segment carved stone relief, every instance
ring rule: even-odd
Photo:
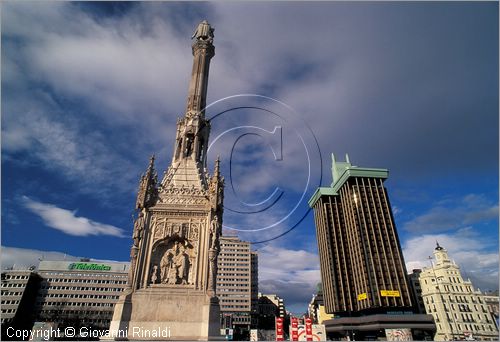
[[[161,239],[171,237],[189,240],[196,244],[197,244],[200,228],[205,224],[205,220],[201,219],[196,219],[187,221],[176,219],[170,219],[166,217],[161,217],[155,216],[152,220],[152,227],[153,243]]]
[[[190,285],[194,284],[193,274],[192,269],[196,263],[196,246],[186,239],[171,238],[166,240],[161,241],[153,248],[150,280],[152,284],[179,285]]]
[[[205,198],[201,197],[195,198],[197,197],[160,197],[159,202],[160,203],[170,204],[191,205],[191,204],[200,205],[206,204],[207,200]]]

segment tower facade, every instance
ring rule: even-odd
[[[357,316],[394,311],[413,311],[411,298],[406,274],[406,270],[387,192],[383,183],[388,175],[387,169],[362,168],[352,165],[346,155],[346,162],[337,162],[332,154],[332,170],[333,182],[330,187],[319,188],[308,203],[314,210],[325,306],[327,312],[342,316]]]
[[[198,26],[192,38],[193,66],[185,115],[178,120],[172,162],[159,183],[154,166],[154,156],[140,181],[136,204],[137,216],[134,225],[130,272],[128,278],[128,289],[117,303],[110,331],[127,329],[129,339],[208,339],[219,335],[219,303],[215,293],[219,244],[222,223],[223,179],[219,171],[219,160],[216,161],[212,177],[207,172],[207,149],[211,123],[204,118],[210,61],[215,53],[213,42],[213,28],[204,20]],[[160,335],[150,333],[154,331],[160,331]]]
[[[217,293],[220,303],[222,318],[222,326],[225,327],[229,316],[232,324],[231,328],[235,328],[240,331],[245,330],[249,332],[251,326],[255,325],[255,321],[257,312],[258,296],[258,256],[256,252],[251,251],[250,243],[233,236],[224,236],[220,238],[220,254],[218,260]]]
[[[449,258],[447,250],[437,244],[433,254],[435,261],[431,266],[422,270],[419,279],[426,312],[434,317],[437,329],[434,340],[438,341],[449,340],[498,340],[498,328],[495,323],[494,317],[488,309],[485,297],[479,290],[475,290],[470,280],[464,280],[461,274],[459,266]]]

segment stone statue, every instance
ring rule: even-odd
[[[138,251],[138,247],[134,245],[131,247],[131,251],[130,255],[131,261],[129,270],[128,275],[128,279],[127,286],[132,289],[132,285],[135,272],[135,268]]]
[[[160,268],[161,272],[160,277],[161,282],[164,283],[166,282],[168,273],[170,268],[171,258],[170,254],[168,253],[169,252],[165,253],[161,260],[160,264]]]
[[[157,279],[157,267],[158,269],[157,265],[154,265],[153,268],[151,279],[151,283],[154,284],[156,283]]]
[[[215,296],[216,286],[217,266],[216,259],[218,254],[217,250],[210,250],[209,253],[209,265],[208,286],[208,292],[211,296]]]
[[[166,251],[163,256],[160,263],[161,273],[161,283],[171,283],[175,284],[177,280],[177,269],[174,263],[174,259],[178,252],[178,242],[176,241],[173,247]]]
[[[187,284],[188,282],[189,268],[189,257],[185,251],[185,247],[181,245],[179,251],[178,255],[176,257],[175,264],[177,268],[177,275],[181,282],[181,284]]]
[[[187,247],[175,240],[174,246],[166,251],[163,256],[160,263],[161,277],[161,283],[166,284],[189,284],[190,265],[191,267],[190,257],[187,251]]]
[[[192,151],[192,149],[193,139],[191,135],[189,135],[187,136],[186,147],[185,156],[188,157],[191,155]]]
[[[210,231],[210,248],[212,249],[216,249],[217,247],[217,234],[219,226],[218,219],[218,218],[216,215],[211,222]]]
[[[203,20],[198,26],[191,38],[193,39],[206,41],[207,40],[212,41],[214,36],[213,31],[214,33],[214,28],[211,27],[207,20]]]
[[[139,245],[140,239],[142,238],[142,234],[144,226],[144,213],[140,212],[137,219],[135,221],[134,225],[133,236],[134,246],[138,247]]]
[[[193,271],[194,267],[190,267],[194,264],[194,259],[193,257],[189,257],[189,265],[188,280],[188,284],[193,284]]]

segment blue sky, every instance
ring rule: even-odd
[[[268,241],[254,246],[260,253],[259,274],[261,292],[281,294],[291,310],[303,313],[320,277],[313,217],[305,202],[317,186],[331,184],[331,152],[341,158],[348,152],[354,165],[389,169],[388,189],[408,270],[427,265],[437,239],[480,289],[498,289],[498,4],[494,2],[358,2],[276,3],[48,2],[2,2],[2,101],[2,263],[30,264],[40,257],[78,256],[125,261],[129,258],[134,200],[140,174],[146,169],[150,155],[155,152],[160,178],[171,159],[176,119],[184,113],[192,60],[190,38],[198,22],[206,18],[215,28],[216,56],[212,59],[207,103],[217,102],[207,109],[207,117],[213,118],[211,140],[220,135],[209,151],[209,170],[219,153],[227,185],[224,225],[251,242]],[[249,206],[264,201],[277,188],[281,197],[267,210],[266,204]],[[270,147],[282,153],[282,160],[275,160]],[[281,126],[282,145],[277,134],[268,133]],[[235,146],[235,138],[246,133]],[[223,134],[234,127],[244,128]]]

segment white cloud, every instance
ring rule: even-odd
[[[76,211],[71,211],[59,208],[53,205],[34,201],[24,195],[23,200],[25,207],[30,210],[41,218],[46,226],[53,228],[67,234],[75,236],[104,235],[109,235],[119,237],[126,237],[123,230],[117,227],[111,225],[100,223],[84,217],[80,217],[76,216]]]
[[[430,133],[427,128],[450,124],[449,115],[456,119],[452,122],[464,122],[464,128],[448,130],[459,136],[449,145],[459,149],[463,143],[464,130],[469,130],[466,119],[494,127],[475,115],[453,111],[436,113],[425,108],[408,109],[409,94],[418,98],[410,103],[427,104],[420,98],[428,95],[429,84],[440,85],[446,77],[436,80],[434,75],[445,71],[435,62],[444,48],[458,49],[447,40],[442,44],[437,35],[421,36],[419,27],[408,26],[409,30],[394,30],[394,17],[399,24],[400,19],[382,5],[359,10],[354,6],[324,3],[311,6],[296,4],[187,4],[193,15],[181,20],[179,8],[170,4],[138,3],[124,15],[101,18],[70,3],[15,4],[7,3],[4,9],[3,35],[22,40],[23,44],[10,46],[2,60],[8,85],[28,82],[25,96],[14,100],[19,103],[33,96],[33,80],[42,81],[60,98],[78,101],[92,110],[99,123],[108,128],[122,124],[136,126],[138,133],[123,131],[127,143],[148,144],[162,147],[173,142],[163,137],[173,131],[172,124],[184,109],[191,64],[189,37],[199,14],[210,15],[216,30],[215,44],[218,55],[212,60],[208,102],[237,93],[262,92],[266,95],[274,95],[292,106],[310,123],[326,155],[331,151],[349,151],[367,162],[377,158],[383,166],[396,165],[420,172],[423,168],[415,167],[415,159],[428,170],[444,166],[448,174],[446,160],[458,155],[445,148],[428,154],[429,145],[433,148],[443,136],[438,128]],[[289,184],[302,184],[296,181],[297,173],[304,174],[304,157],[297,154],[292,157],[286,172],[250,178],[242,185],[242,190],[268,184],[278,174]],[[20,111],[5,111],[4,117],[10,124],[3,127],[7,149],[29,149],[26,138],[32,131],[22,132],[23,124],[16,126],[10,125],[11,118],[25,115]],[[114,163],[109,168],[99,164],[99,170],[123,170],[128,163],[111,149],[103,149]],[[377,126],[386,127],[397,123],[398,128],[390,135],[380,135]],[[417,39],[408,39],[407,35],[397,35],[389,44],[387,37],[395,32],[406,32]],[[78,156],[83,148],[82,139],[77,139],[74,154]],[[53,154],[36,154],[50,165]],[[464,151],[481,145],[474,141],[467,141]],[[423,163],[422,154],[427,158],[436,158],[436,163]],[[413,70],[435,70],[440,72],[417,73],[412,75]],[[329,161],[325,161],[326,182],[330,182],[328,171]],[[423,130],[426,139],[413,142]],[[414,163],[400,162],[409,155]],[[83,178],[92,178],[89,172],[79,174]],[[393,156],[394,160],[386,164],[386,156]],[[446,86],[434,86],[440,89],[450,89]],[[488,111],[478,110],[479,116]],[[366,139],[352,139],[361,135]]]
[[[317,285],[321,280],[318,255],[304,250],[296,250],[275,246],[268,245],[258,250],[259,258],[259,292],[266,294],[277,294],[285,300],[285,305],[297,313],[303,313],[307,308],[307,303],[313,294],[317,292]]]
[[[38,267],[40,260],[79,260],[80,258],[60,252],[50,251],[46,251],[31,249],[19,248],[2,246],[1,251],[1,261],[3,269],[7,268],[14,267],[14,269],[26,269],[32,266]]]
[[[73,119],[68,115],[64,120],[60,117],[63,111],[58,105],[47,101],[43,98],[45,94],[36,93],[33,98],[21,104],[9,104],[3,107],[10,114],[3,116],[6,123],[2,128],[2,149],[8,157],[10,152],[29,151],[30,158],[18,160],[16,154],[12,158],[13,163],[31,163],[38,164],[41,160],[44,167],[81,184],[78,188],[81,192],[107,197],[116,191],[129,193],[135,189],[137,171],[127,156],[123,156],[116,152],[117,146],[110,144],[109,138],[99,131],[83,132],[77,119]],[[18,111],[20,115],[10,115]]]
[[[21,248],[2,246],[1,249],[1,264],[4,269],[13,267],[15,269],[27,269],[32,266],[38,267],[41,260],[55,261],[64,260],[73,261],[88,257],[80,257],[57,251],[48,251],[33,249]],[[90,260],[97,261],[116,261],[114,260],[107,260],[90,258]]]
[[[488,201],[484,196],[476,194],[470,194],[460,198],[447,198],[436,203],[432,208],[409,221],[405,222],[402,227],[405,230],[413,232],[437,232],[461,228],[475,223],[491,221],[498,218],[499,211],[498,204]]]
[[[406,240],[402,247],[408,273],[417,268],[429,267],[430,263],[428,257],[433,256],[433,252],[437,242],[448,251],[449,256],[461,267],[461,273],[464,278],[470,277],[474,286],[485,290],[489,289],[493,290],[498,289],[499,284],[498,279],[499,259],[499,255],[496,249],[498,248],[496,240],[492,240],[475,232],[472,228],[468,227],[460,230],[454,233],[438,234],[426,234]]]

